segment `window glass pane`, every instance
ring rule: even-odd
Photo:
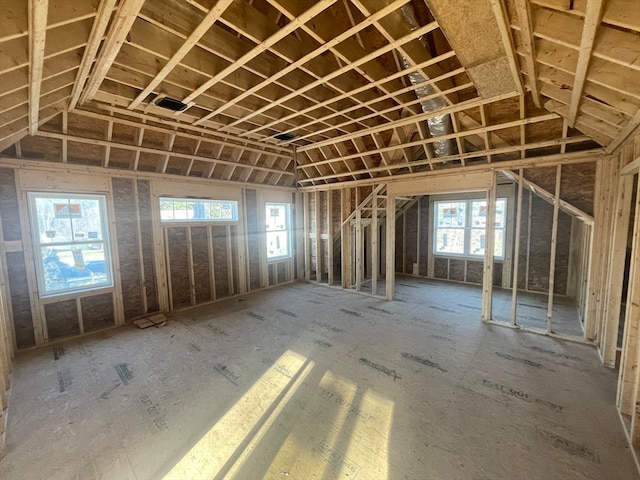
[[[503,229],[495,229],[495,237],[494,256],[497,257],[502,258],[505,252],[504,237],[505,237]]]
[[[436,211],[437,227],[463,227],[465,224],[465,216],[466,202],[436,202]]]
[[[273,259],[283,257],[288,257],[291,255],[289,217],[289,204],[283,203],[265,203],[265,211],[267,251],[267,259]]]
[[[445,253],[464,254],[464,229],[459,229],[439,228],[436,232],[436,253]]]
[[[471,229],[469,254],[475,256],[480,256],[484,255],[485,251],[485,242],[486,240],[485,229]]]
[[[434,254],[456,254],[474,257],[482,257],[485,252],[486,230],[487,224],[486,220],[488,212],[486,199],[471,199],[462,201],[446,201],[434,203],[435,223],[434,234],[435,238],[434,247]],[[505,248],[505,227],[507,216],[507,198],[501,198],[496,200],[495,243],[495,256],[503,259]],[[468,211],[468,217],[465,216]]]
[[[495,228],[504,228],[506,221],[506,211],[507,203],[506,199],[499,199],[496,203],[496,209]]]
[[[160,212],[161,220],[165,222],[196,221],[237,221],[237,201],[227,201],[203,199],[183,199],[164,197],[160,197]]]
[[[106,224],[103,216],[106,211],[106,200],[104,195],[87,195],[67,196],[59,194],[29,193],[34,239],[36,251],[38,282],[43,295],[59,293],[71,293],[101,286],[112,286],[111,270],[107,239]]]
[[[269,258],[284,257],[289,256],[289,251],[288,232],[284,231],[272,231],[267,233],[267,257]]]
[[[287,205],[283,204],[267,204],[266,211],[266,219],[267,231],[271,231],[286,230],[287,226],[287,213],[286,209]]]
[[[472,202],[471,213],[471,227],[474,228],[481,227],[485,227],[486,223],[487,207],[487,202],[484,200]]]
[[[64,215],[65,211],[68,207],[68,200],[56,198],[37,198],[35,201],[36,205],[38,232],[38,238],[41,243],[68,242],[72,241],[73,237],[70,218]]]
[[[110,283],[107,267],[107,260],[104,249],[104,244],[88,244],[75,247],[69,246],[47,247],[41,247],[41,253],[43,261],[43,270],[45,291],[50,293],[62,290],[67,291],[89,287],[106,285]]]

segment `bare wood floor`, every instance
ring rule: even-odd
[[[6,453],[0,464],[0,478],[95,479],[218,478],[257,479],[454,479],[557,479],[624,480],[639,479],[615,409],[616,372],[600,367],[594,348],[480,323],[480,288],[442,283],[438,287],[406,277],[396,282],[397,301],[387,302],[311,284],[298,283],[175,314],[165,328],[140,330],[129,326],[18,355],[11,388]]]

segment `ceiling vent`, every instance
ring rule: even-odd
[[[166,96],[159,96],[153,102],[155,106],[175,112],[181,112],[187,109],[189,105],[182,102],[176,99]]]
[[[281,141],[289,141],[294,139],[296,137],[295,136],[288,133],[280,133],[282,134],[275,135],[274,138]]]

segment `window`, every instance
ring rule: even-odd
[[[160,197],[160,216],[162,222],[234,222],[238,220],[238,205],[237,201],[200,199],[192,199]]]
[[[37,278],[41,296],[48,296],[66,293],[72,293],[102,287],[109,287],[113,285],[107,226],[106,207],[106,197],[102,195],[32,193],[29,196],[31,220],[33,225]]]
[[[290,211],[290,205],[285,203],[266,203],[266,220],[267,230],[266,234],[267,240],[267,259],[271,260],[283,258],[287,258],[291,256]]]
[[[482,257],[485,253],[485,235],[487,208],[487,200],[458,200],[454,201],[434,201],[434,214],[435,218],[434,227],[434,254],[476,257]],[[494,256],[500,259],[504,258],[505,248],[505,232],[507,200],[504,198],[496,200],[495,237]]]

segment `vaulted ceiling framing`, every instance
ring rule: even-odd
[[[331,183],[370,180],[416,172],[468,167],[524,159],[611,152],[640,124],[640,11],[635,0],[171,0],[4,0],[0,29],[0,148],[1,156],[286,186],[320,186]],[[189,105],[177,114],[154,105],[154,100],[163,94]]]

